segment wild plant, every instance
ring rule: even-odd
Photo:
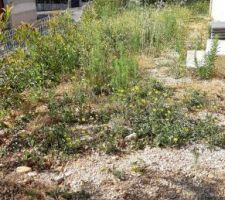
[[[211,50],[209,51],[205,57],[205,60],[203,66],[199,66],[196,60],[195,62],[197,66],[197,72],[200,78],[203,79],[209,79],[213,78],[213,77],[215,73],[215,62],[217,58],[218,46],[218,38],[217,38],[213,40],[213,42]]]

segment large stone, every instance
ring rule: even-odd
[[[29,167],[25,166],[19,166],[21,167],[17,167],[16,170],[17,173],[27,173],[32,171],[33,170]]]
[[[195,68],[200,67],[204,65],[205,61],[206,52],[202,50],[201,51],[189,50],[191,51],[187,51],[187,53],[186,64],[187,68]],[[197,62],[197,66],[196,64]]]

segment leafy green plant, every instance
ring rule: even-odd
[[[113,167],[113,169],[111,171],[113,175],[117,178],[122,181],[125,181],[127,179],[125,171],[117,169],[118,168]]]
[[[135,161],[131,163],[131,171],[135,172],[136,173],[141,173],[142,174],[146,172],[146,165],[144,161],[145,160],[138,159],[140,160]]]
[[[45,153],[51,151],[60,151],[68,153],[72,153],[79,149],[80,142],[78,141],[74,141],[71,136],[70,133],[65,124],[60,123],[53,125],[50,127],[43,127],[42,131],[42,134],[39,133],[34,136],[34,139],[37,145],[39,142],[39,145],[38,145],[41,151]]]
[[[205,58],[205,62],[203,66],[198,66],[198,64],[196,60],[195,62],[198,68],[197,70],[198,74],[201,79],[210,79],[214,76],[215,70],[215,62],[217,57],[218,45],[218,39],[214,39],[216,40],[213,40],[212,48],[211,49],[208,53]]]
[[[111,83],[112,88],[118,89],[121,88],[127,88],[130,83],[137,78],[137,63],[132,58],[128,58],[124,56],[126,55],[121,55],[119,59],[114,61],[113,66],[113,73]]]
[[[203,107],[207,104],[207,99],[206,94],[195,90],[191,92],[190,95],[187,96],[185,100],[185,104],[186,104],[188,109],[192,110],[193,109],[199,109]]]

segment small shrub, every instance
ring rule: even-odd
[[[121,55],[119,59],[115,60],[113,63],[113,73],[111,83],[112,88],[118,89],[121,88],[127,88],[129,84],[131,84],[133,80],[135,80],[137,77],[137,64],[135,60],[131,58],[127,58],[125,55]]]
[[[198,109],[202,108],[207,104],[207,100],[206,93],[202,93],[198,91],[192,91],[189,96],[187,96],[185,100],[185,104],[186,104],[188,109],[190,110],[194,109]]]
[[[205,58],[205,62],[203,66],[198,67],[198,64],[196,60],[195,62],[198,68],[197,70],[198,74],[201,79],[210,79],[214,76],[215,72],[215,62],[217,57],[218,45],[218,39],[215,39],[213,42],[213,44],[211,49],[209,53],[207,54]]]
[[[80,142],[78,141],[74,141],[69,130],[67,128],[65,124],[60,123],[58,124],[53,125],[50,127],[45,127],[36,134],[35,133],[34,139],[36,144],[38,144],[40,151],[46,153],[50,151],[61,151],[67,153],[73,153],[77,151],[75,150],[79,150],[80,146]]]
[[[125,171],[117,169],[114,167],[113,168],[111,171],[113,175],[121,181],[125,181],[127,179]]]

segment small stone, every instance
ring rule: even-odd
[[[211,179],[215,178],[214,177],[214,175],[210,173],[209,175],[208,173],[208,178]]]
[[[19,166],[21,167],[17,167],[16,170],[17,173],[27,173],[32,171],[33,170],[29,167],[25,166]]]
[[[48,110],[48,106],[44,105],[37,107],[35,111],[37,113],[46,113],[50,110]]]
[[[130,141],[138,139],[137,138],[137,134],[135,133],[133,133],[125,137],[125,141]]]
[[[0,130],[0,137],[4,137],[5,135],[5,131],[4,130]]]
[[[37,172],[33,171],[35,172],[30,172],[29,171],[28,176],[32,177],[37,175]]]

